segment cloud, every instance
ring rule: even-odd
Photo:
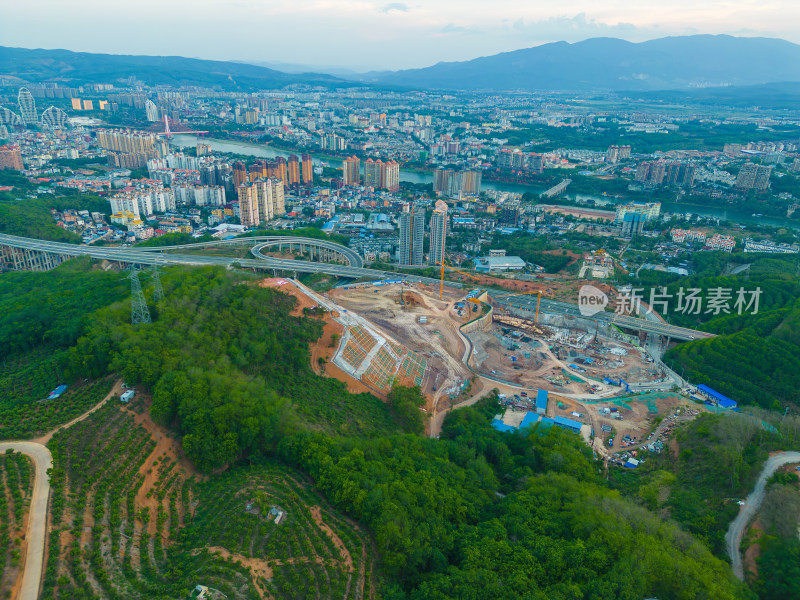
[[[467,28],[462,26],[458,26],[451,22],[446,25],[440,29],[440,33],[461,33],[467,31]]]
[[[547,39],[554,40],[579,41],[587,38],[600,36],[619,37],[626,39],[647,39],[665,34],[657,26],[649,27],[639,27],[633,24],[625,22],[607,23],[587,17],[585,13],[580,13],[574,16],[557,16],[535,21],[527,21],[523,18],[518,19],[511,24],[506,23],[502,26],[512,33],[532,39],[539,40]]]
[[[388,14],[393,11],[405,12],[409,12],[410,10],[409,6],[405,4],[397,2],[393,2],[382,7],[380,11]]]

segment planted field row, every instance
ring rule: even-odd
[[[53,529],[49,540],[50,558],[46,567],[43,598],[109,599],[136,598],[180,598],[186,596],[198,577],[213,583],[230,598],[257,598],[255,594],[236,591],[248,587],[249,576],[245,569],[213,556],[200,556],[185,552],[177,541],[183,517],[193,502],[192,483],[181,468],[169,457],[155,455],[156,444],[149,433],[116,403],[109,403],[84,421],[55,436],[50,444],[54,459],[52,486]]]
[[[7,597],[19,576],[23,549],[23,538],[33,482],[33,469],[30,459],[26,456],[10,450],[0,455],[0,598]]]
[[[43,598],[107,599],[184,598],[197,583],[220,591],[231,600],[260,600],[266,598],[369,598],[368,569],[363,563],[363,533],[330,510],[297,472],[275,464],[235,468],[202,482],[189,475],[160,433],[160,444],[120,405],[111,401],[85,420],[56,435],[50,443],[54,461],[51,498],[52,522]]]
[[[36,396],[31,396],[26,400],[9,405],[7,401],[0,405],[6,408],[0,408],[0,439],[29,439],[45,433],[81,415],[105,397],[113,387],[113,378],[108,377],[94,382],[81,382],[72,386],[59,398],[52,400],[42,400],[54,387],[49,384],[43,388],[49,390],[42,395],[37,389]]]
[[[6,360],[0,367],[0,412],[43,399],[60,383],[59,360],[63,354],[34,350],[27,354]]]
[[[361,532],[327,509],[323,499],[289,468],[273,464],[234,469],[222,476],[197,485],[199,503],[185,534],[185,542],[198,548],[224,548],[244,564],[250,566],[260,591],[273,598],[361,598],[369,594],[369,585],[365,581],[366,570],[362,564],[364,538]],[[283,514],[279,524],[275,524],[273,509]]]

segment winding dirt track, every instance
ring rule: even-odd
[[[37,600],[41,583],[44,564],[45,540],[47,529],[47,516],[50,487],[48,472],[52,467],[52,456],[45,444],[50,440],[55,432],[67,428],[76,423],[83,420],[99,408],[112,396],[120,393],[122,380],[118,380],[105,398],[85,413],[68,423],[57,428],[41,437],[31,441],[0,442],[0,453],[10,449],[29,456],[34,463],[34,483],[26,532],[27,549],[21,586],[19,594],[15,600]]]
[[[727,551],[731,559],[733,572],[739,580],[744,580],[744,572],[740,546],[744,531],[757,512],[764,497],[765,488],[767,479],[780,467],[786,464],[800,462],[800,452],[780,452],[769,457],[761,472],[753,490],[746,500],[741,510],[737,516],[731,523],[725,537]]]

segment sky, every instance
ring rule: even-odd
[[[357,70],[417,68],[443,61],[465,60],[557,41],[575,42],[594,37],[616,37],[636,42],[672,35],[711,34],[778,37],[800,44],[800,0],[559,0],[429,0],[421,1],[317,0],[138,0],[131,2],[108,0],[16,0],[5,3],[0,21],[0,45],[30,48],[53,48],[117,54],[176,55],[200,58],[342,67]]]

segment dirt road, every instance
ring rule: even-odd
[[[765,464],[752,492],[747,498],[739,514],[731,523],[725,536],[727,552],[731,558],[733,573],[741,580],[745,579],[740,548],[741,540],[749,522],[753,519],[763,499],[767,479],[780,467],[785,464],[800,462],[800,452],[781,452],[769,457]]]
[[[50,440],[55,432],[68,427],[86,418],[101,407],[112,396],[120,393],[122,381],[120,379],[104,399],[80,416],[37,439],[29,441],[0,442],[0,453],[10,449],[22,453],[30,457],[34,463],[34,483],[26,532],[27,549],[20,591],[16,600],[37,600],[44,566],[45,536],[47,528],[47,515],[50,487],[49,477],[46,472],[52,468],[52,456],[45,444]]]
[[[29,519],[26,530],[26,536],[27,548],[20,592],[18,596],[19,600],[37,600],[42,575],[45,544],[45,536],[47,524],[47,508],[50,490],[49,479],[46,475],[48,469],[52,468],[52,457],[50,451],[44,446],[35,442],[0,442],[0,452],[4,452],[10,449],[24,454],[30,457],[34,463],[34,484],[29,513]]]

